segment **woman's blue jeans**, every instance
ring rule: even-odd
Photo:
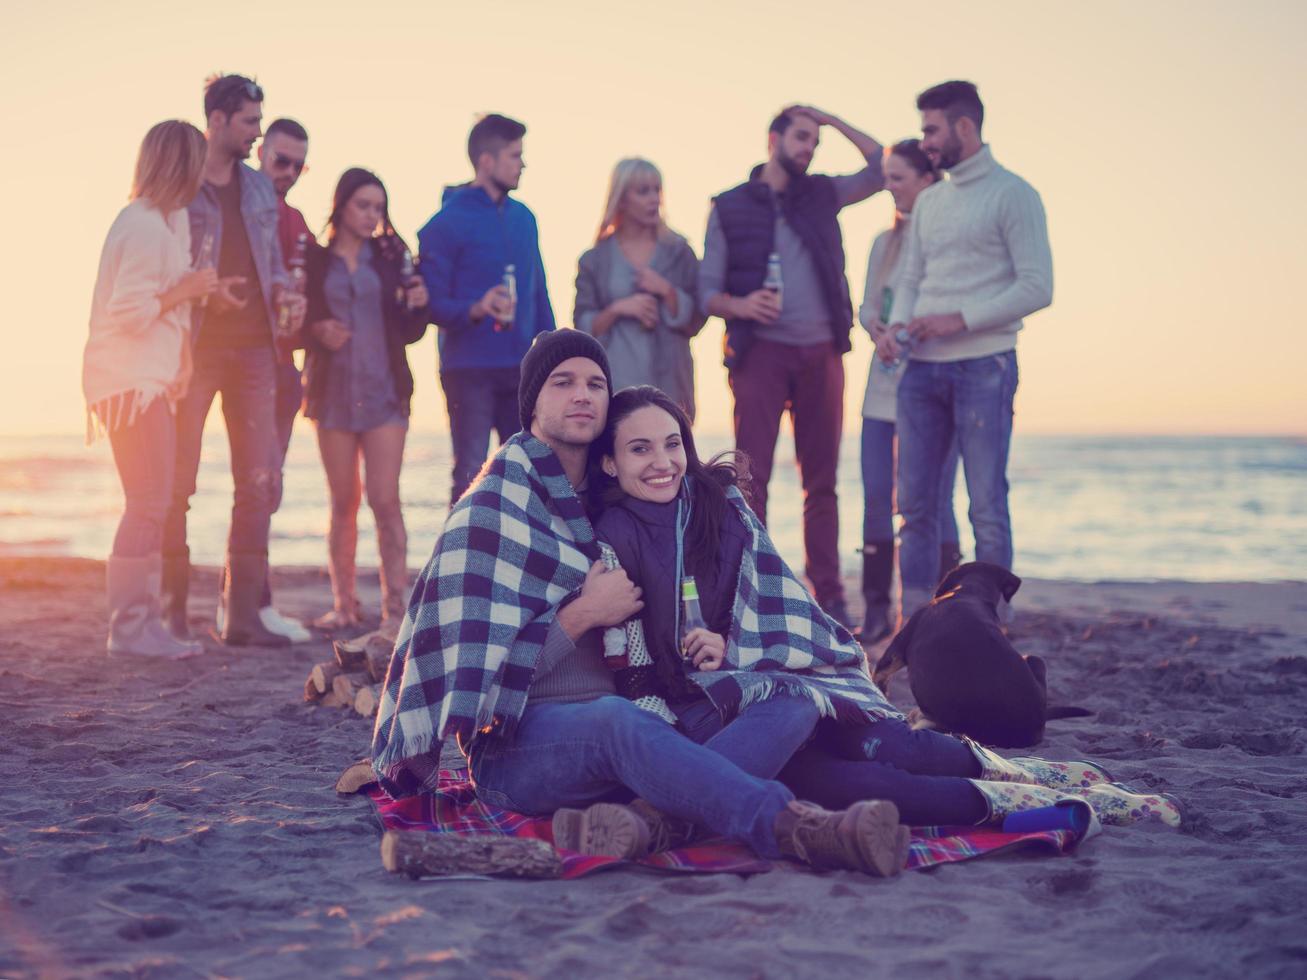
[[[749,775],[719,753],[694,743],[671,725],[620,696],[605,696],[589,702],[529,704],[510,739],[480,739],[470,748],[469,765],[478,796],[489,804],[522,813],[546,815],[562,807],[581,807],[603,800],[630,800],[632,792],[670,816],[691,821],[725,837],[745,843],[762,857],[779,857],[773,826],[777,815],[794,796],[782,783]]]
[[[800,798],[839,811],[860,800],[879,799],[894,801],[904,822],[916,825],[976,825],[987,817],[987,804],[967,778],[980,776],[980,763],[965,743],[951,736],[930,730],[913,731],[902,719],[886,719],[863,725],[839,725],[832,721],[821,722],[816,740],[804,747],[818,719],[816,706],[805,698],[777,697],[747,707],[730,723],[723,725],[715,710],[705,701],[675,711],[686,736],[721,754],[741,769],[763,778],[778,778]]]
[[[112,430],[109,435],[113,458],[125,495],[125,507],[113,541],[112,556],[124,558],[141,558],[160,554],[165,520],[172,497],[176,449],[176,433],[174,417],[166,398],[161,396],[154,399],[147,409],[138,416],[132,425]]]
[[[863,542],[870,543],[890,541],[894,539],[893,516],[895,505],[896,428],[895,422],[864,418],[861,442],[861,465],[864,494]],[[959,453],[955,438],[944,461],[938,506],[938,535],[941,543],[959,541],[959,534],[954,509],[954,492]]]

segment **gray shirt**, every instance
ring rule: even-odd
[[[601,629],[589,630],[574,643],[555,620],[549,627],[527,695],[528,704],[585,702],[616,693],[613,671],[605,664]]]
[[[779,255],[783,279],[782,310],[776,322],[755,330],[756,337],[794,346],[806,346],[830,342],[832,338],[830,319],[813,258],[795,230],[789,227],[773,194],[775,217],[774,251]],[[699,296],[704,310],[714,295],[724,292],[727,263],[727,242],[715,208],[710,212],[703,259],[699,271]],[[884,178],[880,160],[879,156],[862,170],[852,174],[831,176],[840,208],[862,201],[883,188]]]
[[[618,318],[599,340],[606,349],[615,390],[632,385],[651,384],[665,391],[693,420],[695,412],[693,364],[689,343],[706,322],[696,303],[698,261],[690,245],[679,235],[667,234],[658,241],[648,266],[668,280],[676,290],[677,308],[674,315],[660,302],[659,319],[651,331],[632,318]],[[608,237],[581,256],[578,267],[574,323],[578,330],[593,334],[593,323],[601,311],[616,300],[635,294],[636,271],[613,235]]]
[[[385,331],[385,321],[381,280],[372,264],[372,245],[365,242],[359,252],[356,270],[351,274],[343,258],[334,254],[330,256],[324,282],[325,299],[331,315],[351,330],[351,336],[340,349],[332,353],[327,365],[323,405],[319,424],[326,428],[357,432],[364,432],[403,418],[390,363]]]

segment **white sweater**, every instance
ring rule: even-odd
[[[177,282],[190,266],[190,235],[186,209],[176,209],[166,216],[139,198],[126,206],[113,222],[103,247],[93,296],[88,339],[84,352],[83,388],[88,410],[88,435],[130,424],[155,398],[167,393],[178,382],[183,362],[183,345],[188,342],[189,302],[162,313],[159,296]],[[136,395],[129,416],[122,413],[126,394]]]
[[[898,278],[891,323],[909,323],[916,315],[961,313],[967,329],[955,336],[923,342],[915,347],[911,356],[916,360],[942,362],[970,359],[1013,350],[1023,318],[1051,304],[1053,277],[1045,214],[1039,195],[1028,183],[995,162],[987,144],[975,155],[951,169],[948,179],[924,190],[915,201],[911,232]]]

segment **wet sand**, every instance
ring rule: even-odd
[[[0,572],[0,976],[298,976],[312,975],[795,977],[842,975],[1013,977],[1303,976],[1307,959],[1307,583],[1228,585],[1030,582],[1021,590],[1012,637],[1022,651],[1047,658],[1053,698],[1093,709],[1094,717],[1051,722],[1042,755],[1103,760],[1125,781],[1174,793],[1186,804],[1191,825],[1178,833],[1157,825],[1109,829],[1070,856],[1007,854],[879,881],[853,874],[779,870],[750,878],[673,876],[623,869],[572,882],[412,881],[383,872],[378,855],[379,828],[366,799],[337,797],[332,786],[341,769],[366,751],[370,724],[351,712],[305,706],[299,698],[310,665],[330,657],[326,640],[285,651],[228,651],[211,642],[204,658],[172,665],[106,658],[102,565],[84,560],[3,558]],[[324,610],[329,593],[323,570],[279,568],[273,581],[282,611],[308,618]],[[200,571],[192,592],[193,627],[211,623],[217,575]],[[906,676],[897,676],[895,702],[910,707]],[[376,608],[375,577],[363,595]]]

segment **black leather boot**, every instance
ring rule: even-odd
[[[863,566],[862,589],[865,607],[864,622],[859,638],[863,644],[872,644],[882,639],[890,633],[891,588],[895,558],[895,542],[891,539],[886,541],[866,542],[863,548]]]

